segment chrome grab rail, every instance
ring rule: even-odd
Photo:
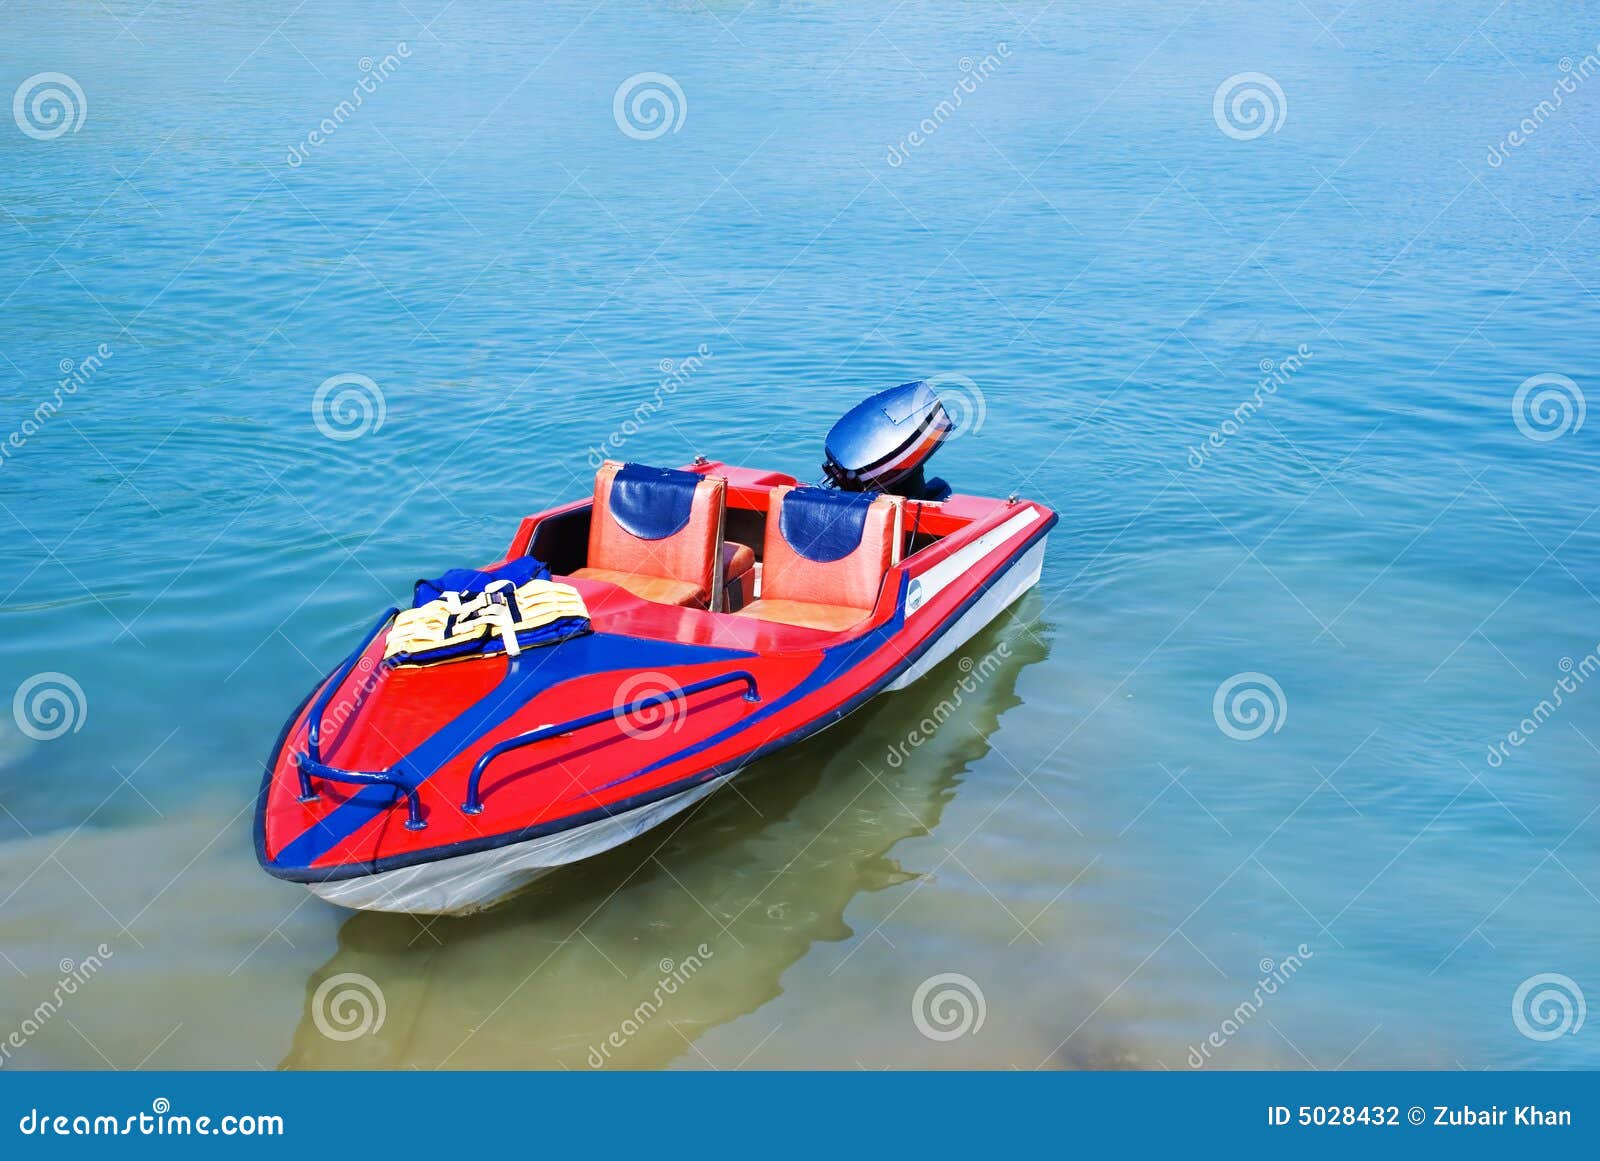
[[[481,779],[489,763],[501,754],[589,726],[627,716],[670,702],[681,701],[693,694],[737,681],[745,684],[744,701],[757,702],[761,700],[755,677],[746,670],[726,672],[676,689],[652,693],[627,704],[538,728],[495,744],[483,753],[474,765],[468,779],[467,797],[461,808],[466,815],[482,814],[483,804],[479,789]]]

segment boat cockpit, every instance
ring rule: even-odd
[[[889,570],[967,522],[945,505],[952,495],[942,480],[925,478],[924,467],[954,426],[929,383],[918,380],[871,396],[843,416],[828,434],[823,465],[830,487],[810,487],[783,473],[743,469],[701,459],[685,470],[604,461],[598,468],[592,499],[546,515],[520,531],[511,556],[531,555],[571,582],[611,587],[597,590],[601,604],[618,590],[654,606],[671,606],[826,632],[847,631],[870,618]]]
[[[645,601],[829,631],[845,630],[868,618],[885,575],[919,539],[907,533],[905,497],[807,487],[780,473],[746,473],[706,463],[684,471],[606,461],[597,473],[592,501],[540,519],[524,550],[567,578],[613,585]]]

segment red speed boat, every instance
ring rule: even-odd
[[[807,487],[783,473],[702,461],[679,471],[608,462],[599,469],[592,497],[524,518],[503,560],[485,570],[460,570],[418,585],[412,610],[386,611],[356,650],[304,700],[285,726],[267,764],[256,821],[257,854],[265,870],[345,907],[421,913],[456,913],[488,906],[543,872],[618,845],[693,805],[763,756],[833,725],[876,694],[905,687],[949,655],[1037,582],[1055,513],[1035,502],[954,494],[922,469],[950,429],[949,416],[925,383],[913,383],[873,396],[844,417],[828,436],[827,487]]]

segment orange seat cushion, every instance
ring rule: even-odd
[[[870,610],[802,601],[763,598],[755,601],[733,615],[748,617],[795,626],[828,631],[838,631],[850,628],[868,618]]]
[[[761,593],[764,604],[768,599],[870,610],[876,602],[885,572],[897,562],[903,498],[896,496],[878,496],[871,502],[861,525],[861,535],[853,550],[838,559],[817,562],[799,551],[784,537],[782,513],[784,503],[797,489],[785,486],[773,489],[764,542]],[[847,521],[851,514],[842,511],[839,520]],[[815,493],[809,489],[805,491],[814,499]]]
[[[701,477],[693,481],[693,493],[681,526],[659,536],[633,522],[630,526],[646,534],[630,531],[612,508],[613,490],[626,465],[607,460],[597,472],[586,566],[572,575],[614,583],[650,601],[707,608],[721,563],[721,543],[727,482],[719,477]],[[660,514],[670,516],[673,506],[684,497],[685,479],[693,474],[627,466],[631,516],[641,507],[648,517],[656,512],[655,496],[660,497]]]
[[[572,577],[614,584],[643,599],[656,603],[686,607],[705,606],[703,591],[692,582],[609,569],[583,568],[572,573]]]
[[[757,576],[754,549],[741,543],[725,541],[722,548],[723,571],[723,599],[717,611],[722,612],[735,612],[747,606],[754,600]]]
[[[755,566],[755,555],[753,549],[746,545],[725,540],[722,548],[724,572],[724,579],[730,580],[740,576]]]

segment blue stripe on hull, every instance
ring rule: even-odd
[[[567,681],[602,673],[748,659],[756,655],[742,651],[595,633],[510,659],[505,677],[491,691],[427,739],[397,764],[413,787],[421,784],[479,739],[508,720],[539,694]],[[308,867],[394,803],[395,791],[380,786],[363,788],[281,850],[273,865]]]

